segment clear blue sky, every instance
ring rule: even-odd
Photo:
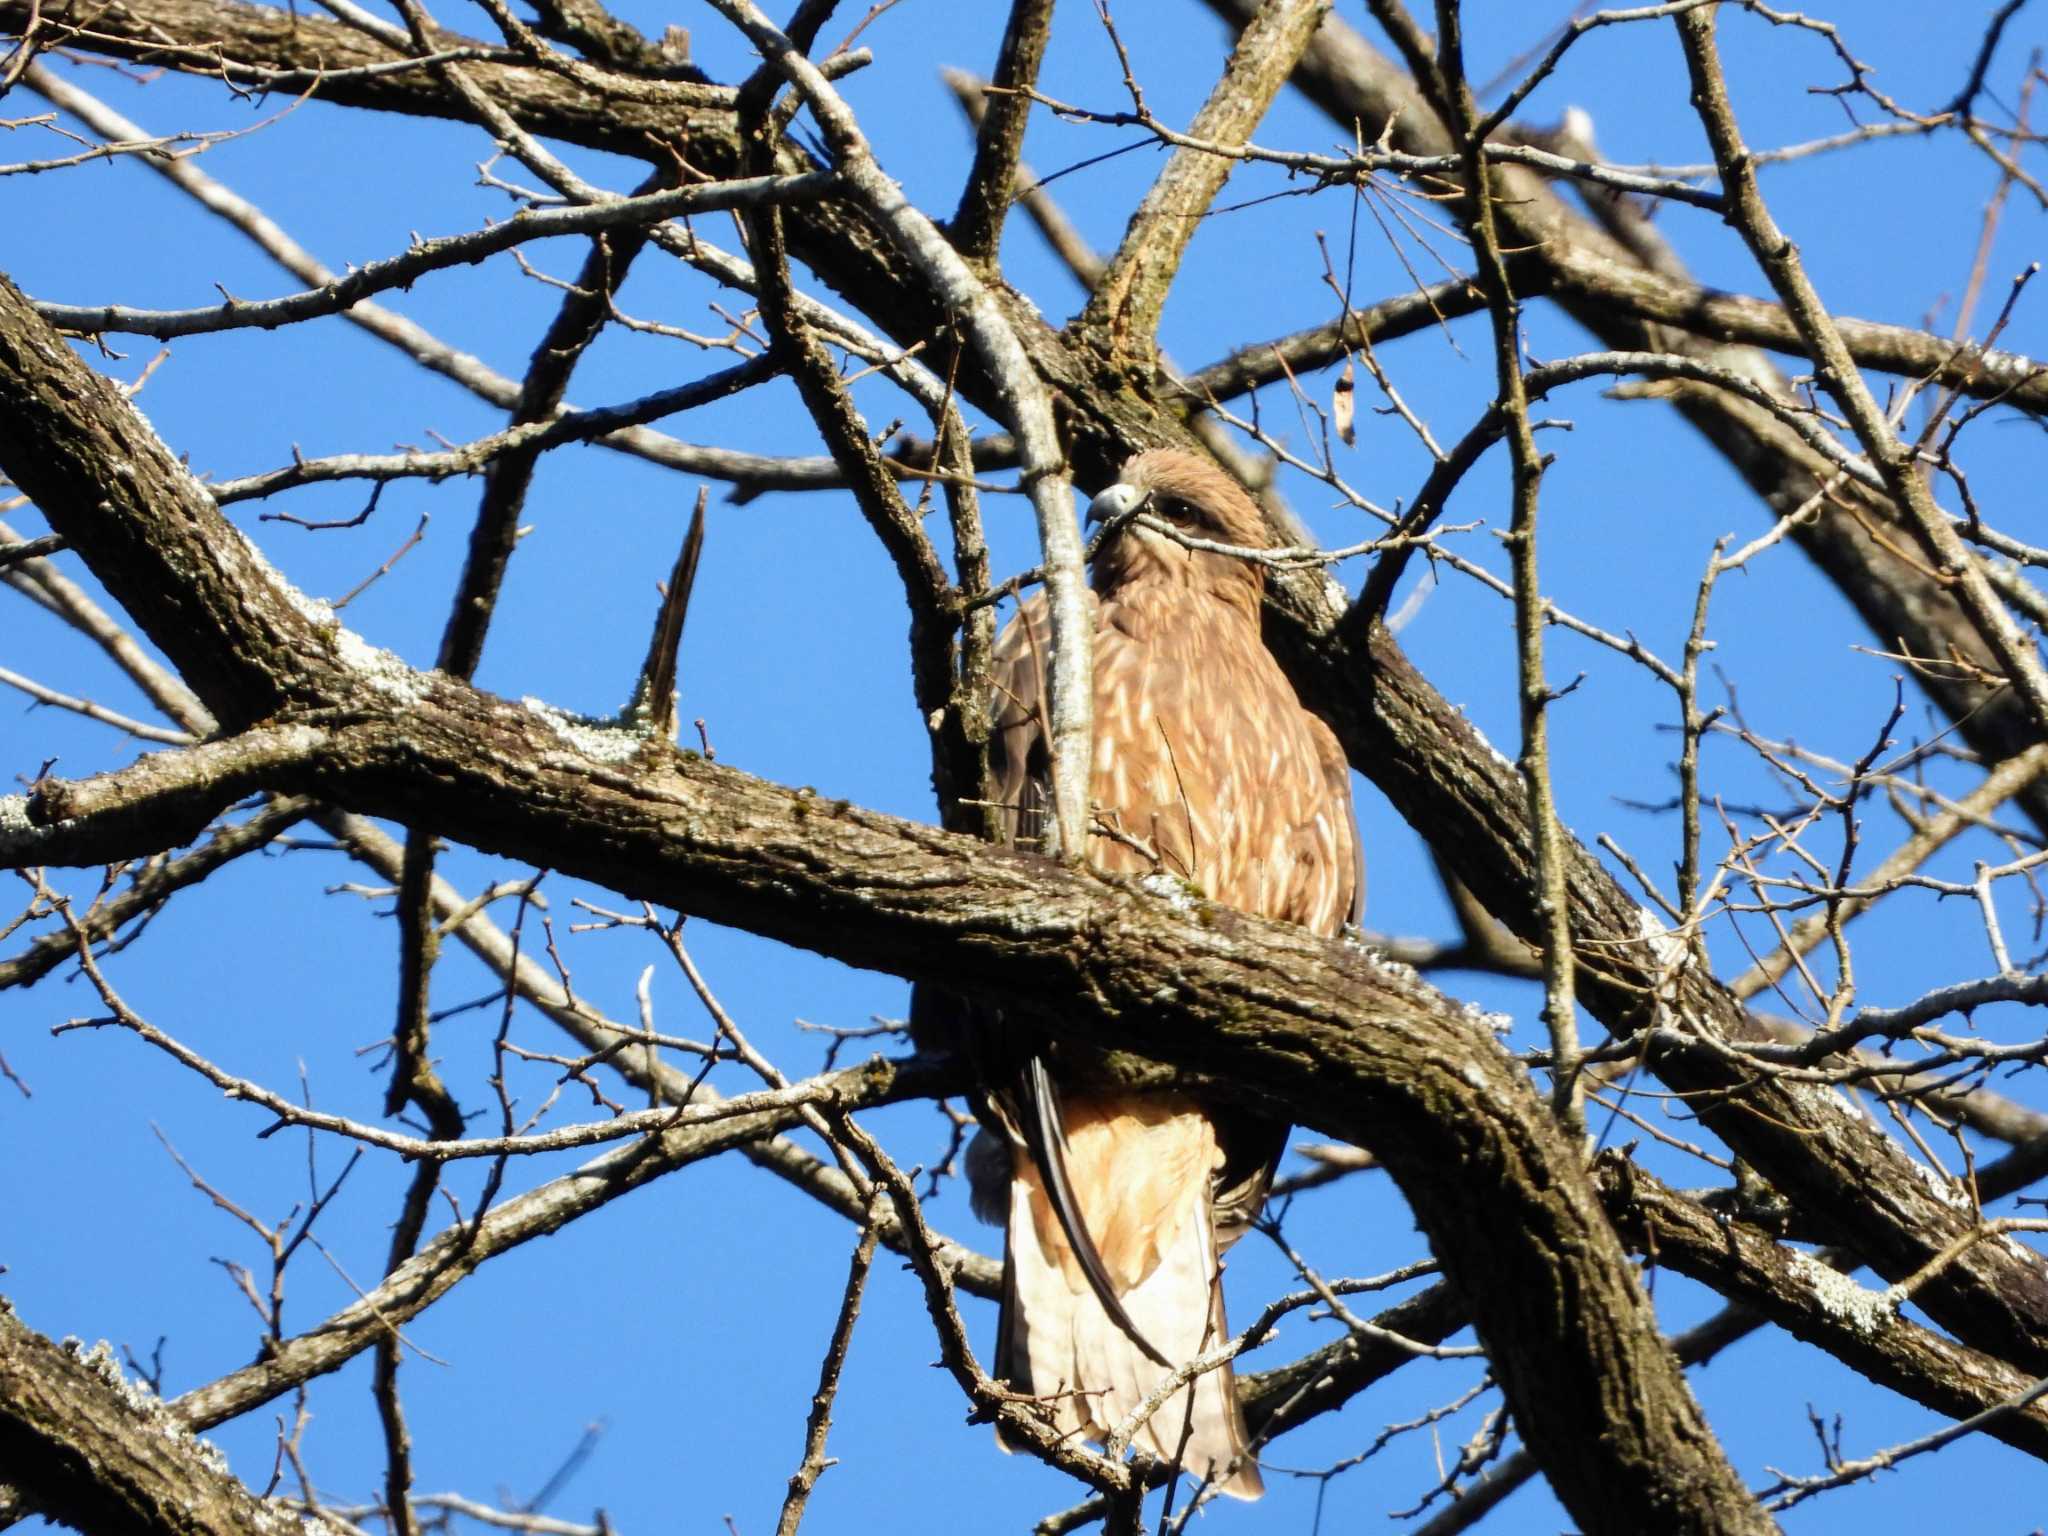
[[[854,1236],[843,1223],[731,1157],[695,1167],[490,1266],[406,1330],[438,1363],[405,1364],[420,1490],[527,1497],[593,1421],[607,1433],[551,1512],[579,1520],[601,1503],[623,1533],[772,1529]],[[0,1287],[32,1327],[163,1350],[168,1390],[185,1390],[251,1358],[257,1320],[215,1260],[263,1265],[253,1240],[195,1193],[154,1141],[153,1124],[224,1193],[272,1219],[304,1197],[306,1147],[121,1034],[46,1032],[96,1004],[83,981],[0,995],[0,1046],[35,1097],[0,1086]],[[903,665],[904,610],[883,554],[842,496],[719,503],[717,488],[682,664],[682,699],[727,763],[905,816],[932,816],[925,748]],[[170,907],[108,971],[135,1009],[236,1072],[290,1089],[302,1063],[321,1106],[374,1118],[384,1085],[366,1048],[390,1030],[396,938],[388,903],[324,889],[372,878],[331,851],[249,858]],[[1544,408],[1574,427],[1547,436],[1545,579],[1560,604],[1675,658],[1713,539],[1765,526],[1756,501],[1664,406],[1606,404],[1584,386]],[[596,449],[544,463],[479,683],[596,715],[619,707],[696,483]],[[503,415],[334,318],[278,335],[232,333],[177,342],[138,402],[196,471],[225,478],[311,455],[480,436]],[[884,1254],[853,1347],[812,1530],[1018,1528],[1077,1496],[1058,1476],[997,1451],[941,1371],[915,1280]],[[335,268],[506,215],[506,198],[475,185],[481,130],[309,105],[198,160]],[[1769,171],[1765,188],[1833,308],[1870,319],[1948,325],[1995,173],[1985,159],[1946,139],[1871,147]],[[0,268],[40,299],[178,306],[288,292],[299,285],[132,160],[0,186]],[[1854,758],[1884,718],[1895,667],[1789,546],[1719,591],[1714,653],[1758,731]],[[1354,207],[1345,192],[1250,202],[1288,184],[1247,172],[1198,236],[1166,317],[1165,345],[1185,367],[1330,316],[1315,231],[1345,253]],[[419,665],[431,663],[477,487],[395,484],[361,530],[313,535],[236,507],[236,520],[304,591],[333,598],[370,573],[429,511],[426,540],[345,614],[347,624]],[[1678,829],[1623,805],[1670,795],[1669,696],[1585,643],[1554,637],[1552,672],[1588,680],[1555,714],[1562,813],[1584,842],[1608,831],[1654,872],[1669,871]],[[937,67],[990,65],[1001,8],[907,0],[867,30],[876,65],[844,83],[885,167],[933,212],[951,209],[969,143]],[[1806,1411],[1841,1415],[1851,1456],[1921,1433],[1936,1421],[1794,1342],[1749,1340],[1696,1379],[1716,1426],[1747,1477],[1819,1465]],[[2016,1452],[1974,1441],[1798,1511],[1790,1530],[2019,1532],[2048,1521],[2048,1471]],[[1658,24],[1596,33],[1523,112],[1539,124],[1583,106],[1615,162],[1702,160],[1674,34]],[[854,1025],[904,1011],[903,984],[694,923],[692,949],[727,1006],[791,1073],[815,1066],[822,1047],[793,1021]],[[1455,580],[1424,602],[1402,640],[1439,688],[1512,754],[1512,634],[1499,599]],[[1842,128],[1838,66],[1820,39],[1730,14],[1724,37],[1746,134],[1759,147]],[[516,377],[557,300],[501,257],[388,297],[401,312]],[[1985,8],[1867,0],[1833,8],[1886,91],[1933,111],[1961,81]],[[1925,897],[1871,921],[1857,951],[1863,999],[1886,1004],[1992,968],[1973,913]],[[287,1326],[305,1328],[376,1277],[405,1169],[371,1155],[318,1230],[334,1261],[303,1251],[291,1271]],[[1376,1175],[1301,1202],[1289,1232],[1326,1274],[1371,1274],[1421,1256],[1410,1216]],[[1155,111],[1176,122],[1193,114],[1227,47],[1206,10],[1179,2],[1121,7],[1118,18]],[[1384,349],[1404,396],[1446,441],[1470,424],[1492,390],[1485,333],[1470,321]],[[1451,921],[1420,842],[1361,780],[1371,928],[1447,937]],[[1326,1466],[1471,1384],[1464,1363],[1419,1365],[1273,1449],[1280,1467]],[[368,1499],[382,1475],[365,1359],[315,1386],[306,1460],[334,1503]],[[660,1027],[693,1036],[707,1029],[683,983],[644,936],[610,932],[568,942],[578,990],[623,1018],[647,964]],[[13,596],[0,602],[0,664],[137,714],[142,699],[81,640]],[[81,775],[130,760],[136,748],[102,726],[0,699],[0,768]],[[1435,1480],[1427,1430],[1327,1486],[1323,1529],[1381,1529]],[[203,81],[71,75],[152,130],[238,128],[282,105],[239,103]],[[1969,438],[1973,490],[2016,533],[2039,541],[2040,433],[1994,419]],[[709,372],[729,358],[613,331],[574,380],[579,404],[617,402]],[[813,453],[791,390],[777,386],[664,425],[687,441]],[[1044,88],[1099,109],[1122,105],[1113,59],[1087,5],[1063,5]],[[1144,148],[1060,178],[1057,195],[1104,250],[1161,159]],[[1342,472],[1382,504],[1414,493],[1426,461],[1396,421],[1364,415]],[[707,283],[650,255],[620,295],[630,314],[715,330]],[[1661,222],[1702,281],[1762,291],[1735,238],[1699,210],[1671,207]],[[1483,78],[1536,43],[1564,6],[1469,5],[1473,72]],[[751,61],[713,12],[630,4],[621,13],[651,31],[680,20],[714,77],[736,79]],[[1014,282],[1057,318],[1079,295],[1019,216],[1004,251]],[[435,1044],[464,1103],[483,1104],[491,1013],[444,1022]],[[1278,1475],[1264,1503],[1210,1516],[1244,1531],[1308,1529],[1318,1485]],[[1998,236],[1986,306],[2044,245],[2041,208],[2016,194]],[[1039,119],[1027,151],[1041,174],[1101,153],[1114,134]],[[1363,302],[1405,288],[1403,265],[1361,210],[1353,294]],[[1328,151],[1345,137],[1300,100],[1285,96],[1259,142]],[[1445,989],[1512,1013],[1516,1047],[1540,1042],[1533,992],[1456,974]],[[240,1475],[264,1483],[276,1436],[267,1410],[215,1433]],[[926,1105],[876,1117],[902,1161],[936,1158],[944,1122]],[[1231,1264],[1240,1321],[1288,1278],[1255,1237]],[[997,498],[988,509],[1001,572],[1036,563],[1026,504]],[[1332,545],[1371,532],[1309,481],[1289,482],[1299,508]],[[1711,748],[1712,786],[1734,802],[1772,792],[1736,749]],[[1450,516],[1505,523],[1499,460],[1470,480]],[[1491,1519],[1496,1532],[1552,1532],[1566,1517],[1536,1488]],[[435,978],[437,1007],[489,991],[485,973],[453,948]],[[298,516],[349,516],[365,497],[354,484],[294,493]],[[2042,28],[2023,11],[1990,77],[2006,93]],[[1590,342],[1537,305],[1530,351],[1556,359]],[[1657,1297],[1674,1328],[1706,1314],[1712,1299],[1663,1273]],[[525,873],[457,849],[442,867],[465,890]],[[950,1234],[993,1248],[951,1187],[932,1212]],[[1279,1364],[1329,1332],[1295,1320],[1254,1364]],[[2036,298],[2004,339],[2037,357],[2048,345]],[[1307,440],[1283,391],[1265,395],[1265,421],[1298,447]],[[860,396],[875,425],[913,410],[876,380]],[[582,250],[562,241],[529,252],[543,270],[571,276]],[[639,169],[583,153],[584,173],[623,190]],[[58,152],[46,134],[0,135],[6,159]],[[109,371],[132,379],[156,347],[130,337]],[[561,1159],[514,1168],[522,1187],[566,1170]],[[482,13],[441,6],[443,24],[484,32]],[[1873,808],[1872,847],[1889,847],[1898,825]],[[1469,1411],[1443,1430],[1446,1454],[1477,1425]],[[554,1050],[551,1027],[529,1018],[519,1038]],[[972,1303],[969,1322],[986,1347],[994,1309]],[[1425,280],[1443,275],[1424,248],[1403,242]],[[577,886],[549,884],[560,928]],[[1486,530],[1461,546],[1502,568]],[[1706,1171],[1643,1155],[1687,1183]],[[1902,736],[1929,729],[1915,695]]]

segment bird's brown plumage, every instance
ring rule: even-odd
[[[1176,877],[1215,902],[1333,934],[1356,912],[1361,869],[1346,763],[1330,730],[1304,709],[1258,635],[1263,567],[1241,558],[1194,549],[1133,523],[1104,546],[1095,563],[1091,866],[1108,874]],[[1090,1089],[1085,1072],[1066,1070],[1059,1094],[1067,1177],[1110,1288],[1139,1336],[1177,1366],[1227,1339],[1217,1259],[1256,1214],[1285,1130],[1202,1104],[1194,1096]],[[1103,1308],[1055,1212],[1015,1093],[993,1095],[1007,1145],[981,1148],[976,1206],[1009,1232],[997,1374],[1047,1399],[1059,1427],[1100,1440],[1126,1421],[1168,1374]],[[1031,600],[997,643],[994,761],[1011,840],[1028,845],[1047,834],[1044,672],[1052,636],[1043,599]],[[1244,491],[1214,466],[1186,454],[1157,450],[1131,459],[1097,511],[1135,504],[1190,535],[1222,545],[1266,546],[1265,522]],[[1228,1364],[1168,1398],[1133,1438],[1141,1449],[1224,1479],[1224,1491],[1255,1498],[1262,1486],[1253,1460],[1225,1475],[1244,1448],[1244,1426]]]

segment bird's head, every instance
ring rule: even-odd
[[[1090,525],[1123,520],[1121,527],[1103,542],[1094,559],[1098,587],[1108,592],[1139,580],[1169,580],[1205,589],[1214,595],[1248,606],[1254,614],[1264,582],[1264,567],[1255,561],[1198,547],[1190,541],[1241,548],[1264,549],[1272,544],[1263,513],[1239,484],[1216,466],[1190,454],[1172,450],[1151,450],[1126,461],[1118,480],[1095,497],[1087,513]]]

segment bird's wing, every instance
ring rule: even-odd
[[[1051,633],[1049,609],[1043,593],[1035,593],[1020,605],[1018,614],[996,639],[991,661],[992,699],[990,757],[994,794],[1001,809],[1006,840],[1018,847],[1040,850],[1049,827],[1050,765],[1046,711]]]
[[[1313,903],[1302,924],[1325,936],[1335,936],[1346,923],[1357,925],[1362,919],[1365,895],[1365,872],[1362,843],[1358,833],[1351,784],[1351,767],[1337,738],[1326,722],[1304,710],[1303,717],[1315,744],[1324,779],[1330,838],[1325,854],[1333,877],[1324,898]]]
[[[990,756],[995,793],[1010,842],[1022,847],[1041,847],[1050,828],[1050,767],[1045,709],[1050,633],[1049,610],[1043,593],[1034,593],[999,637],[992,656],[993,707]],[[1057,1222],[1066,1252],[1110,1319],[1155,1363],[1169,1364],[1128,1314],[1078,1201],[1070,1174],[1066,1120],[1043,1050],[1032,1050],[1021,1064],[1009,1092],[994,1096],[1006,1129],[1042,1173],[1046,1206]]]

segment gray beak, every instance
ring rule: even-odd
[[[1143,500],[1145,493],[1136,487],[1123,483],[1117,483],[1107,488],[1092,501],[1086,514],[1085,523],[1090,526],[1119,517],[1129,512]]]

